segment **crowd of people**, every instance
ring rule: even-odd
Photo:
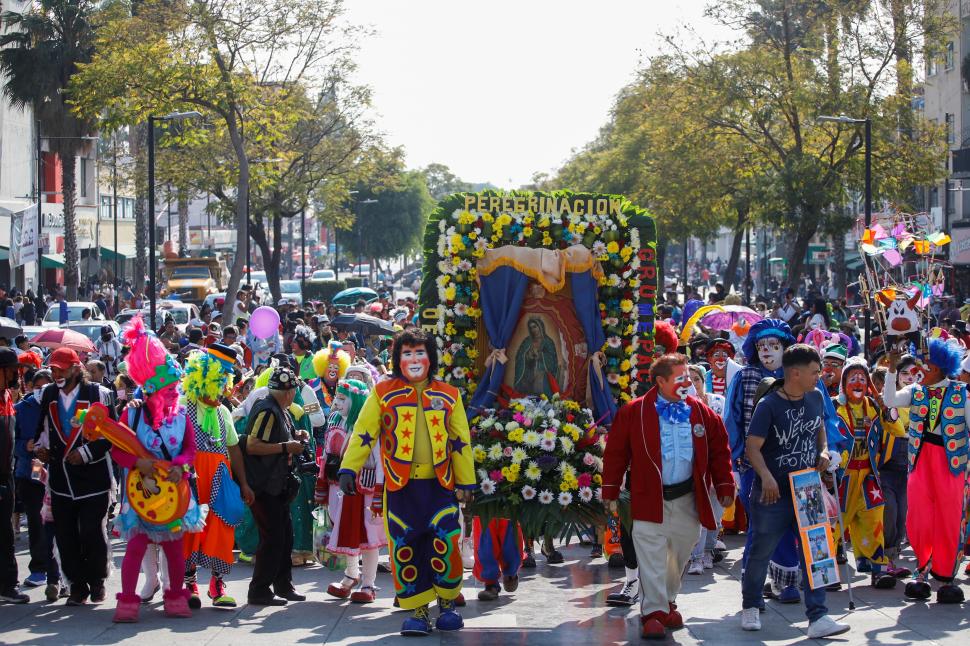
[[[368,336],[330,324],[339,311],[323,303],[278,303],[279,327],[268,336],[249,329],[253,303],[241,289],[234,324],[221,326],[207,310],[181,330],[171,319],[154,331],[138,315],[126,325],[119,340],[107,326],[90,357],[62,347],[47,354],[18,338],[15,348],[1,347],[0,517],[13,519],[0,524],[0,602],[28,603],[21,586],[44,587],[46,600],[74,605],[105,602],[112,537],[125,543],[114,622],[137,622],[146,603],[160,593],[168,617],[187,617],[207,599],[215,608],[238,605],[225,579],[237,562],[253,564],[246,600],[253,605],[281,605],[306,599],[293,585],[292,569],[321,560],[344,573],[326,592],[333,599],[372,604],[378,597],[377,575],[383,567],[393,575],[395,605],[412,612],[400,629],[405,636],[460,629],[465,567],[484,585],[477,598],[485,603],[517,589],[519,568],[536,567],[531,538],[540,539],[548,563],[563,562],[551,535],[523,539],[510,523],[482,525],[465,513],[477,489],[468,420],[459,390],[437,379],[438,344],[417,326],[414,301],[359,301],[347,311],[385,318],[397,335]],[[853,559],[856,572],[869,573],[872,588],[888,591],[905,579],[904,594],[913,600],[933,597],[945,604],[964,600],[957,580],[967,540],[967,390],[970,367],[963,330],[948,309],[940,309],[932,338],[906,345],[873,341],[867,354],[855,324],[836,303],[797,305],[791,293],[761,320],[721,329],[677,330],[688,317],[674,298],[657,310],[655,359],[643,395],[620,408],[607,433],[601,495],[607,512],[617,514],[622,490],[629,492],[629,528],[607,521],[584,534],[599,559],[608,533],[619,534],[620,548],[608,564],[625,569],[625,580],[606,602],[617,607],[639,605],[643,637],[660,638],[685,624],[676,602],[683,576],[702,576],[725,556],[724,533],[743,533],[741,628],[759,631],[766,602],[805,603],[809,637],[830,637],[850,629],[829,617],[825,595],[841,584],[816,585],[809,574],[796,503],[800,501],[811,520],[831,524],[839,563]],[[26,521],[30,556],[24,580],[18,573],[14,542],[22,514]],[[791,488],[789,474],[816,469],[826,493]],[[907,569],[900,553],[909,544],[916,566]]]

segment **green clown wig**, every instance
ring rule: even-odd
[[[369,393],[368,387],[361,381],[350,379],[344,379],[339,382],[336,389],[336,393],[344,395],[350,402],[350,406],[347,418],[344,422],[344,427],[348,432],[352,431],[360,412]]]
[[[225,391],[232,386],[232,371],[226,369],[223,363],[208,353],[202,352],[193,352],[186,361],[185,372],[182,382],[182,390],[188,400],[195,403],[201,400],[218,401]]]

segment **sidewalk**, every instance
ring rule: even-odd
[[[165,618],[160,601],[143,608],[139,624],[115,625],[111,621],[120,574],[115,570],[108,582],[109,600],[99,606],[67,608],[62,600],[52,605],[43,600],[43,588],[29,590],[31,604],[0,607],[0,644],[127,644],[175,646],[179,642],[220,645],[349,644],[379,643],[383,645],[414,644],[534,645],[640,643],[638,611],[606,607],[605,596],[619,587],[624,571],[608,569],[604,560],[588,561],[588,548],[574,544],[563,550],[567,562],[549,567],[538,555],[539,569],[523,572],[519,591],[488,604],[476,600],[480,585],[467,575],[465,593],[469,605],[462,610],[466,626],[464,631],[421,639],[399,637],[398,630],[406,614],[392,607],[391,575],[379,575],[380,597],[375,604],[359,606],[329,598],[324,591],[340,575],[319,566],[295,571],[296,588],[310,599],[282,608],[241,607],[233,610],[216,610],[207,604],[190,619],[172,620]],[[668,636],[668,644],[790,644],[806,642],[807,623],[801,605],[784,606],[769,601],[760,633],[743,632],[740,628],[739,556],[743,537],[728,537],[729,555],[711,572],[686,578],[678,603],[688,627]],[[966,645],[970,636],[970,614],[966,607],[906,602],[900,585],[895,591],[874,591],[866,585],[867,579],[860,575],[854,578],[855,611],[847,614],[848,594],[844,591],[828,595],[830,614],[851,624],[853,630],[832,641],[837,644],[899,644],[906,643]],[[243,602],[252,566],[237,564],[229,578],[229,592]],[[123,555],[123,544],[115,544],[114,562],[117,569]],[[26,553],[18,553],[22,579],[26,571]],[[26,533],[17,541],[20,548],[26,547]],[[970,596],[970,586],[961,578],[965,592]]]

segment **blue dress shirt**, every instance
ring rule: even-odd
[[[677,484],[692,478],[693,443],[690,421],[676,422],[671,421],[660,415],[659,420],[659,425],[662,462],[662,484],[667,485]],[[668,403],[663,397],[658,394],[657,404]]]

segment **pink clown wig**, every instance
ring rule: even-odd
[[[142,389],[146,397],[145,401],[153,425],[156,429],[164,422],[170,421],[175,415],[178,403],[177,383],[182,374],[181,368],[165,348],[155,334],[146,328],[141,316],[137,314],[124,329],[122,336],[123,342],[131,349],[126,359],[129,375]]]

